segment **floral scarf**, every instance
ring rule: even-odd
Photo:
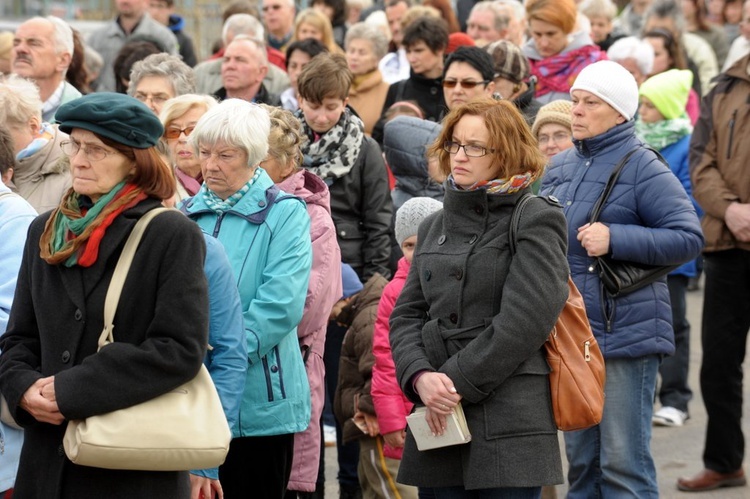
[[[508,179],[497,179],[485,181],[480,181],[466,188],[457,185],[454,180],[451,174],[448,178],[448,183],[450,187],[456,190],[461,190],[472,191],[480,189],[485,189],[490,194],[509,194],[517,192],[530,185],[534,180],[530,171],[525,173],[512,176]]]
[[[122,212],[134,206],[148,197],[140,188],[122,181],[108,193],[100,198],[94,203],[87,197],[76,193],[71,188],[63,198],[60,206],[53,211],[45,226],[40,242],[41,257],[50,264],[54,265],[62,263],[67,267],[78,265],[82,267],[90,267],[97,261],[99,247],[107,229]]]
[[[576,49],[539,60],[529,59],[532,74],[536,76],[538,81],[535,95],[539,97],[549,93],[556,92],[568,93],[578,75],[585,67],[598,61],[606,59],[606,54],[597,45],[586,45]]]
[[[352,169],[360,154],[364,139],[364,125],[359,118],[351,114],[347,107],[342,114],[337,124],[320,137],[307,124],[301,111],[297,111],[297,117],[301,120],[303,134],[309,140],[301,147],[304,155],[303,167],[316,175],[330,185],[333,181],[346,175]]]
[[[638,119],[635,124],[635,130],[636,136],[646,144],[659,151],[692,133],[693,127],[688,117],[684,116],[683,117],[669,120],[665,120],[653,123],[645,123]]]

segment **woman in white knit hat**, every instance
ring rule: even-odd
[[[608,257],[613,264],[630,262],[658,266],[676,265],[694,259],[702,247],[703,237],[695,210],[682,185],[657,156],[636,138],[634,118],[639,103],[638,86],[633,76],[622,66],[611,61],[601,61],[583,68],[571,88],[573,147],[553,157],[544,178],[541,193],[555,195],[563,206],[568,223],[568,260],[573,279],[584,297],[590,323],[604,355],[607,372],[605,407],[600,426],[565,434],[568,462],[569,498],[610,497],[656,498],[659,494],[654,463],[650,451],[651,425],[657,372],[661,358],[674,353],[674,345],[669,294],[665,276],[630,293],[613,294],[606,291],[599,277],[596,257]],[[590,224],[590,214],[611,174],[624,158],[623,170],[603,208],[598,222]]]

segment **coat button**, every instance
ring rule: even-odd
[[[478,240],[478,236],[476,235],[472,235],[469,241],[469,244],[473,244]]]
[[[449,319],[452,323],[456,324],[458,319],[458,317],[456,313],[452,313],[449,315]]]
[[[446,236],[445,235],[441,235],[438,240],[438,244],[441,245],[443,245],[444,244],[446,240]]]
[[[431,279],[431,272],[428,268],[426,271],[425,269],[424,276],[425,280],[428,281]]]
[[[474,208],[475,213],[479,215],[482,215],[484,212],[484,207],[481,205],[475,205]]]
[[[347,231],[341,230],[340,232],[340,236],[345,237],[347,233],[345,232]]]
[[[277,365],[272,365],[270,368],[271,372],[276,373],[280,370],[279,369]]]
[[[455,276],[457,280],[461,280],[463,276],[463,272],[462,269],[458,269],[455,274]]]
[[[261,208],[266,206],[266,202],[262,200],[258,202],[258,206],[261,207]]]
[[[78,308],[75,312],[74,317],[76,321],[81,321],[83,317],[83,314],[81,310],[79,309]]]
[[[63,352],[61,356],[61,359],[63,363],[68,363],[71,357],[70,352],[66,350],[66,351]]]
[[[64,446],[61,443],[58,447],[57,452],[60,457],[64,456],[65,454]]]
[[[435,87],[433,87],[430,89],[430,93],[434,96],[435,95],[437,95],[438,91],[439,90]]]

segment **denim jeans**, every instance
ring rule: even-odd
[[[635,358],[605,359],[606,372],[605,401],[603,417],[600,425],[584,430],[565,433],[566,452],[569,463],[568,479],[569,483],[568,499],[617,498],[621,497],[658,498],[658,490],[655,467],[651,453],[650,446],[655,384],[660,360],[658,354]]]
[[[744,455],[744,440],[741,423],[743,399],[743,365],[750,320],[750,251],[735,249],[706,254],[704,266],[706,279],[705,283],[702,325],[702,340],[703,356],[700,376],[701,390],[708,417],[705,446],[703,458],[706,468],[722,473],[734,472],[742,466]]]
[[[669,275],[667,280],[672,308],[672,317],[675,340],[675,355],[664,358],[659,369],[661,377],[661,384],[659,394],[659,399],[662,406],[672,407],[688,413],[688,403],[692,397],[692,392],[688,384],[688,373],[690,358],[690,325],[686,316],[686,292],[689,278],[684,275]]]
[[[541,496],[541,487],[511,487],[471,490],[467,491],[462,487],[441,487],[439,488],[433,488],[435,499],[539,499]]]

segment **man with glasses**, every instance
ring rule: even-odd
[[[262,12],[263,19],[267,32],[267,41],[270,46],[280,51],[284,52],[293,35],[294,22],[296,14],[296,9],[294,4],[294,0],[263,0],[262,5]]]

